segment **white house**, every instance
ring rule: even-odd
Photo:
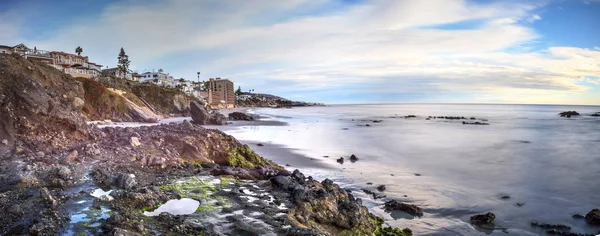
[[[147,82],[154,83],[161,86],[176,86],[173,82],[173,77],[168,74],[169,73],[159,72],[147,72],[140,74],[141,76],[141,82]]]

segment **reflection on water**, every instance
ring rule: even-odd
[[[403,105],[356,105],[286,109],[260,109],[255,112],[267,117],[286,117],[287,126],[261,126],[245,127],[225,131],[240,139],[283,145],[306,157],[313,158],[315,163],[326,164],[330,169],[320,175],[342,175],[348,185],[385,184],[388,198],[412,201],[426,210],[424,217],[415,219],[395,218],[382,212],[390,224],[401,227],[411,227],[419,234],[454,232],[461,234],[481,233],[466,223],[471,215],[491,211],[496,214],[496,227],[505,228],[511,234],[522,235],[544,233],[530,226],[532,221],[571,225],[573,233],[597,233],[600,228],[587,225],[584,220],[571,218],[574,213],[585,214],[592,209],[600,207],[600,146],[598,142],[600,135],[600,117],[588,116],[600,110],[598,106],[477,105],[460,105],[408,104]],[[428,119],[428,116],[461,116],[483,120],[491,125],[463,125],[462,120]],[[347,158],[352,153],[360,158],[356,163],[346,162],[341,166],[334,161],[341,156]],[[569,119],[559,117],[558,112],[574,109],[583,115]],[[416,114],[417,118],[393,118],[407,116]],[[506,235],[502,231],[494,230],[492,234]],[[260,148],[254,148],[261,154],[265,155]],[[509,199],[501,199],[505,194]]]
[[[184,198],[176,200],[170,200],[165,203],[155,210],[151,212],[144,212],[144,215],[149,216],[157,216],[161,213],[165,212],[169,213],[173,215],[186,215],[194,213],[200,204],[198,201],[188,198]]]

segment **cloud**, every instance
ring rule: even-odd
[[[526,46],[534,43],[541,37],[527,24],[542,19],[539,15],[531,14],[542,5],[534,3],[504,2],[482,3],[459,0],[373,0],[349,4],[339,0],[241,1],[218,1],[169,0],[165,1],[129,1],[108,4],[94,19],[74,19],[72,25],[63,27],[44,40],[29,41],[39,47],[70,51],[77,46],[82,46],[91,59],[106,65],[115,65],[119,48],[124,46],[136,68],[163,68],[177,77],[195,78],[196,71],[202,71],[203,76],[232,78],[242,87],[260,87],[264,91],[287,94],[318,90],[329,90],[333,94],[359,88],[382,89],[390,93],[415,92],[488,93],[509,98],[511,94],[527,92],[537,95],[560,91],[573,92],[583,91],[588,88],[577,83],[587,76],[599,76],[600,70],[598,50],[563,47],[555,47],[530,52]],[[433,26],[474,21],[480,23],[477,27],[458,30],[437,29]]]

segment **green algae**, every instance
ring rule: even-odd
[[[248,145],[242,145],[244,146],[239,146],[228,150],[227,154],[228,156],[228,161],[230,166],[245,168],[253,168],[269,164],[267,160],[263,158],[250,149]]]
[[[189,198],[205,203],[199,205],[195,211],[196,213],[205,212],[211,212],[216,211],[220,208],[224,207],[228,207],[228,199],[224,197],[213,195],[217,191],[235,180],[233,178],[223,177],[220,178],[220,183],[211,183],[211,179],[203,179],[194,177],[185,180],[172,183],[167,185],[161,186],[159,188],[165,191],[173,191],[178,193],[183,198]]]
[[[412,232],[413,231],[408,228],[402,229],[395,227],[382,227],[384,222],[383,218],[377,217],[371,217],[370,221],[376,225],[376,228],[372,234],[372,236],[412,236]]]

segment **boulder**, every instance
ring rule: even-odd
[[[392,200],[387,202],[386,201],[385,206],[386,210],[391,211],[402,211],[412,215],[420,217],[423,216],[423,210],[419,207],[413,204],[407,204],[400,202],[396,200]]]
[[[286,187],[292,184],[292,181],[290,177],[288,176],[283,176],[279,175],[279,176],[272,177],[270,180],[272,184],[276,185],[276,186],[285,188]]]
[[[379,185],[377,188],[378,191],[382,192],[386,190],[386,186],[384,185]]]
[[[68,163],[72,162],[76,160],[78,156],[78,152],[77,150],[73,150],[73,151],[68,154],[68,155],[63,158],[64,162]]]
[[[337,159],[337,162],[341,164],[345,163],[344,162],[344,158],[343,157],[339,157],[341,158]]]
[[[600,225],[600,209],[593,209],[588,213],[586,214],[585,219],[588,224],[595,225]]]
[[[232,112],[231,114],[230,112],[228,116],[229,120],[238,120],[253,121],[254,119],[253,117],[247,114],[240,112]]]
[[[70,176],[72,172],[71,171],[68,167],[64,166],[62,166],[58,168],[56,172],[57,176],[63,179],[68,179]]]
[[[114,178],[113,183],[115,186],[124,189],[132,189],[137,183],[135,179],[135,175],[134,174],[130,174],[120,173]]]
[[[353,162],[359,161],[358,160],[358,159],[353,153],[350,157],[350,161]]]
[[[57,202],[52,196],[49,190],[45,187],[44,187],[40,189],[40,195],[45,202],[52,205],[56,205],[57,203]]]
[[[210,114],[210,116],[207,124],[214,125],[226,125],[227,123],[227,118],[222,114],[216,110],[213,110]]]
[[[495,214],[490,212],[489,212],[485,214],[475,215],[470,217],[470,222],[475,225],[481,225],[488,224],[492,224],[495,218]]]
[[[204,125],[207,124],[210,117],[210,115],[203,105],[198,102],[194,101],[195,102],[191,102],[190,109],[191,107],[191,116],[194,124]]]
[[[183,124],[184,128],[188,129],[192,129],[193,128],[193,124],[188,120],[187,119],[183,121]]]
[[[136,147],[141,146],[141,142],[139,141],[138,137],[133,136],[133,137],[130,138],[130,144],[132,147]]]

